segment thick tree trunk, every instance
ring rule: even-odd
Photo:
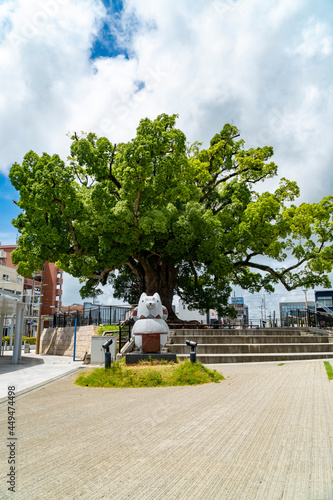
[[[179,270],[171,264],[163,262],[161,262],[149,267],[145,266],[144,281],[144,288],[147,295],[152,295],[157,292],[160,295],[162,303],[168,310],[168,321],[178,321],[178,319],[172,308],[172,304],[175,282]]]

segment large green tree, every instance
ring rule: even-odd
[[[277,166],[271,159],[274,149],[267,147],[246,149],[236,127],[227,124],[212,139],[208,149],[202,149],[199,142],[188,146],[184,133],[175,127],[176,116],[162,114],[155,120],[143,119],[138,126],[136,137],[127,143],[114,144],[107,138],[90,133],[81,137],[72,135],[71,154],[66,163],[56,155],[27,153],[21,165],[15,163],[10,172],[11,182],[21,195],[17,203],[22,212],[13,223],[20,233],[19,246],[12,256],[22,275],[28,276],[46,261],[57,262],[58,266],[83,281],[82,296],[91,296],[99,284],[113,283],[118,295],[135,302],[142,291],[151,294],[157,291],[170,312],[173,294],[177,292],[189,305],[203,309],[214,308],[223,314],[230,292],[230,285],[236,284],[251,291],[272,290],[279,281],[289,290],[299,287],[330,286],[327,274],[332,268],[333,256],[332,237],[332,216],[333,198],[328,196],[318,203],[294,205],[293,201],[300,194],[296,183],[283,178],[275,192],[255,192],[256,183],[277,175]]]

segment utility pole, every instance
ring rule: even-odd
[[[260,311],[260,328],[264,327],[263,326],[263,306],[262,303],[259,307]]]

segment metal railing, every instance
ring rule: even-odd
[[[119,352],[120,352],[122,348],[131,338],[131,324],[129,323],[124,325],[119,324],[118,342],[119,348]]]
[[[312,309],[300,309],[302,310],[290,311],[287,316],[287,326],[294,327],[306,327],[329,328],[333,328],[333,314],[315,311]]]
[[[94,323],[90,322],[90,318],[84,318],[83,314],[78,312],[71,312],[69,313],[57,313],[53,315],[52,322],[52,326],[53,328],[60,327],[70,327],[75,325],[75,318],[77,321],[77,326],[86,326]]]

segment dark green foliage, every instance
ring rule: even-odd
[[[71,156],[65,164],[58,156],[38,155],[31,151],[25,156],[22,165],[15,163],[10,172],[11,183],[20,193],[18,205],[23,211],[13,222],[20,233],[19,247],[13,254],[13,262],[19,266],[19,273],[26,276],[41,268],[45,261],[56,262],[59,267],[86,283],[82,289],[82,297],[95,295],[100,284],[113,283],[116,296],[135,304],[143,290],[148,294],[159,292],[163,302],[172,316],[172,296],[176,291],[188,305],[202,310],[217,309],[220,313],[229,312],[226,308],[231,286],[236,284],[249,291],[272,290],[279,281],[289,290],[300,287],[330,286],[327,274],[333,269],[332,229],[333,197],[327,197],[317,203],[294,205],[299,189],[295,182],[282,179],[274,192],[255,192],[256,184],[277,175],[277,165],[271,161],[274,150],[270,147],[245,149],[237,128],[227,124],[213,138],[208,149],[201,149],[199,142],[188,147],[184,133],[175,127],[176,115],[162,114],[154,120],[142,119],[138,127],[136,137],[127,143],[115,145],[108,139],[90,134],[80,137],[72,135]],[[288,268],[282,266],[287,257],[294,259]]]

